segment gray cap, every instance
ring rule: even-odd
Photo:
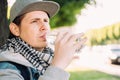
[[[59,10],[60,7],[58,3],[51,1],[36,0],[16,0],[16,1],[13,5],[10,12],[10,21],[12,22],[16,17],[29,12],[34,11],[43,11],[47,12],[50,18],[56,14]]]

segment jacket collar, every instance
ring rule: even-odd
[[[15,53],[8,51],[3,51],[1,52],[0,53],[0,61],[9,61],[17,63],[25,66],[32,67],[34,66],[21,55],[19,53]]]

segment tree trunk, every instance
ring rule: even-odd
[[[8,38],[9,31],[8,26],[7,13],[7,9],[8,5],[7,0],[0,0],[0,46],[4,44],[5,43],[7,38]]]

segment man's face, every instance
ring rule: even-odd
[[[34,12],[30,12],[26,14],[25,15],[25,16],[21,22],[21,24],[19,28],[19,35],[21,38],[23,40],[33,47],[38,50],[40,50],[45,47],[47,46],[46,38],[46,34],[50,31],[49,18],[46,12],[40,11],[32,11]]]

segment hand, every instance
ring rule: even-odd
[[[58,67],[62,69],[65,69],[70,63],[74,58],[75,53],[76,49],[80,48],[82,44],[83,45],[86,41],[88,39],[84,38],[80,40],[82,41],[78,42],[75,43],[76,39],[77,39],[83,36],[85,34],[81,33],[77,34],[73,34],[69,31],[70,32],[66,31],[68,32],[60,32],[57,36],[55,43],[55,48],[54,57],[52,63],[52,65]]]

